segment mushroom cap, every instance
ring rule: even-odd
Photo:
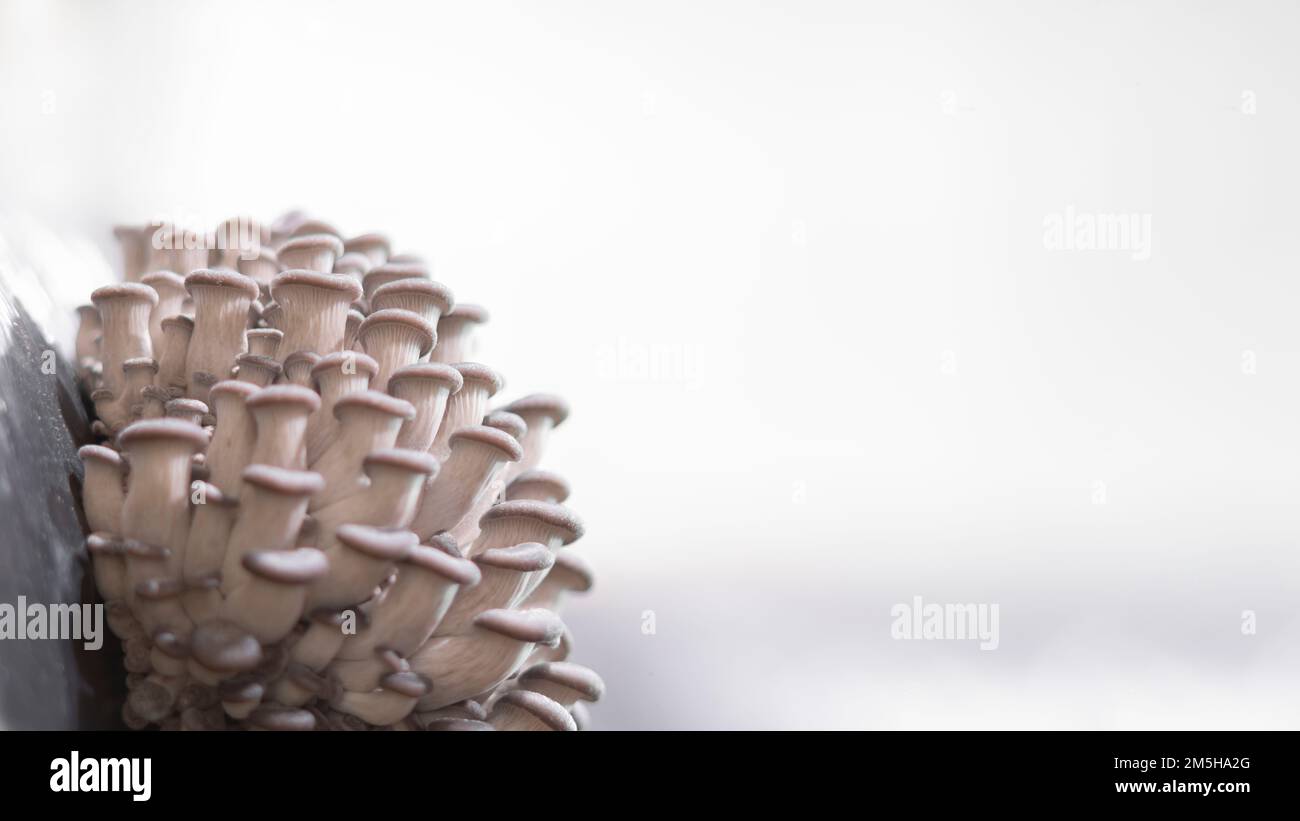
[[[463,362],[452,365],[461,375],[465,383],[474,382],[482,384],[487,387],[489,398],[501,390],[504,385],[504,380],[495,370],[483,364],[470,362]]]
[[[387,674],[380,680],[380,684],[383,689],[389,690],[409,697],[418,698],[428,693],[430,688],[428,681],[413,671],[400,671]]]
[[[170,270],[156,270],[144,274],[140,277],[139,282],[151,287],[160,292],[169,288],[177,292],[186,293],[186,287],[185,278]]]
[[[246,336],[256,337],[272,337],[278,340],[282,339],[284,335],[284,331],[273,328],[252,328],[245,332]]]
[[[483,306],[471,303],[457,303],[453,309],[443,316],[443,320],[463,321],[481,324],[487,322],[489,318],[489,313]]]
[[[373,451],[366,456],[363,461],[363,468],[368,475],[372,466],[376,465],[389,466],[414,473],[422,474],[427,476],[435,474],[439,468],[439,462],[426,452],[399,448],[386,448]]]
[[[102,555],[122,555],[126,549],[124,543],[113,534],[102,532],[97,532],[87,535],[85,542],[88,553]]]
[[[513,436],[499,429],[483,425],[472,425],[460,428],[450,436],[448,441],[452,449],[455,449],[457,442],[462,441],[477,443],[492,447],[504,454],[506,461],[516,462],[523,457],[523,447]]]
[[[531,681],[545,681],[570,688],[580,693],[583,698],[590,701],[598,701],[604,693],[605,685],[600,676],[593,670],[584,666],[568,662],[541,662],[526,669],[519,676],[520,683],[525,685]]]
[[[554,646],[559,641],[564,631],[564,624],[557,615],[551,611],[543,609],[512,610],[499,608],[483,611],[472,620],[474,625],[522,642]]]
[[[301,214],[296,214],[297,218],[289,232],[289,237],[297,237],[318,234],[324,234],[331,235],[341,240],[342,234],[337,228],[330,223],[320,219],[306,217]]]
[[[381,233],[371,232],[361,234],[347,239],[343,244],[345,252],[359,252],[364,253],[373,248],[382,248],[387,256],[391,248],[391,244],[387,236]]]
[[[506,488],[506,499],[512,499],[512,489],[517,493],[529,485],[542,487],[559,502],[563,502],[570,494],[570,485],[563,477],[554,472],[538,469],[522,472],[512,480]]]
[[[250,408],[278,405],[297,405],[305,408],[308,413],[314,412],[320,408],[320,396],[313,390],[297,385],[272,385],[260,389],[248,397],[246,404]]]
[[[397,325],[409,328],[420,337],[420,356],[426,355],[433,349],[436,339],[435,329],[424,318],[414,312],[402,309],[385,309],[372,312],[362,323],[357,332],[357,337],[360,341],[374,328],[383,325]]]
[[[448,533],[442,532],[430,536],[427,545],[448,555],[458,558],[464,558],[464,554],[457,542],[455,537]]]
[[[488,549],[474,557],[473,561],[481,565],[520,572],[537,572],[551,568],[556,560],[555,555],[544,545],[534,542],[528,542],[509,547]]]
[[[557,553],[556,558],[556,563],[547,578],[560,580],[562,576],[567,589],[576,592],[587,592],[594,586],[595,574],[589,563],[579,555],[570,550]]]
[[[537,519],[568,533],[564,541],[566,545],[583,536],[584,528],[579,518],[568,509],[562,505],[534,500],[511,500],[497,504],[487,510],[480,519],[480,525],[508,518],[519,517]]]
[[[320,474],[312,471],[291,469],[262,464],[254,464],[245,468],[242,473],[243,481],[279,495],[296,496],[309,496],[320,492],[325,487],[325,480]]]
[[[209,404],[215,408],[217,399],[224,395],[242,399],[246,401],[254,394],[263,389],[251,383],[238,380],[224,380],[212,386],[209,392]]]
[[[319,362],[322,357],[317,353],[309,351],[299,351],[290,353],[286,356],[283,362],[283,367],[286,372],[291,369],[301,367],[305,365],[309,370],[314,368]]]
[[[363,390],[349,393],[338,399],[332,410],[336,418],[341,420],[344,413],[353,408],[376,411],[406,420],[414,418],[416,412],[414,406],[409,402],[378,391],[370,390]]]
[[[347,251],[335,260],[334,272],[352,275],[364,275],[373,266],[369,257],[359,252]]]
[[[160,324],[164,331],[172,327],[176,327],[187,332],[192,332],[195,324],[193,318],[183,314],[179,314],[162,319]]]
[[[169,440],[188,444],[196,450],[201,450],[207,446],[209,438],[207,432],[197,425],[180,419],[164,418],[137,421],[129,425],[119,434],[118,443],[124,449],[140,442],[155,440]]]
[[[311,371],[313,379],[319,379],[322,374],[333,369],[341,368],[345,364],[350,362],[355,366],[357,373],[364,373],[372,377],[379,372],[379,365],[373,357],[359,351],[346,350],[332,353],[324,356],[313,366]]]
[[[425,726],[426,731],[494,731],[495,729],[492,725],[484,721],[472,719],[451,717],[439,717],[428,720]]]
[[[277,256],[283,256],[288,252],[303,250],[313,251],[322,250],[330,250],[336,258],[344,253],[344,243],[339,237],[336,231],[332,229],[323,231],[313,232],[299,230],[294,232],[291,238],[280,245],[277,251]],[[323,223],[321,227],[326,227]]]
[[[527,425],[523,418],[507,411],[493,411],[484,418],[483,424],[503,431],[517,439],[521,439],[526,432]]]
[[[300,547],[287,550],[274,550],[256,551],[245,554],[242,559],[243,567],[256,576],[278,583],[288,585],[303,584],[319,578],[329,571],[329,561],[323,552],[313,547]]]
[[[164,409],[167,414],[199,414],[201,415],[209,413],[209,408],[207,404],[199,400],[189,398],[179,397],[165,401]]]
[[[443,283],[421,277],[410,277],[386,283],[375,289],[370,298],[372,309],[383,309],[388,301],[397,296],[414,294],[426,297],[440,305],[439,313],[444,314],[451,310],[455,303],[453,292]]]
[[[409,564],[416,565],[435,573],[461,586],[467,587],[477,584],[481,579],[481,572],[474,562],[453,556],[435,546],[415,545],[403,561]]]
[[[417,262],[403,262],[390,259],[384,263],[373,267],[367,274],[367,278],[373,276],[398,281],[409,278],[426,279],[430,277],[430,272],[425,264]]]
[[[104,446],[91,444],[80,447],[77,454],[83,461],[94,460],[104,463],[112,467],[120,469],[124,463],[120,454],[112,449]]]
[[[405,558],[418,543],[418,538],[412,531],[380,528],[366,525],[344,524],[337,528],[335,534],[337,539],[345,545],[365,554],[382,560],[399,561]]]
[[[194,658],[205,667],[216,672],[239,672],[253,669],[262,660],[262,649],[257,639],[235,624],[219,619],[202,623],[195,628],[190,639],[190,646]]]
[[[396,369],[389,378],[389,390],[392,390],[394,383],[409,379],[421,379],[439,382],[448,385],[451,395],[456,393],[463,387],[463,378],[460,372],[451,366],[439,363],[414,363]]]
[[[155,632],[153,638],[154,646],[170,657],[180,659],[189,658],[189,645],[175,633],[165,628],[161,628]]]
[[[544,393],[537,393],[523,397],[508,404],[502,409],[526,417],[531,414],[539,414],[551,417],[553,425],[557,426],[565,420],[569,413],[569,406],[567,402],[557,395]]]
[[[494,706],[494,714],[499,705],[507,704],[527,711],[555,731],[577,731],[577,725],[572,715],[561,705],[549,697],[527,690],[511,690],[502,695]]]
[[[251,299],[256,299],[259,293],[259,287],[256,281],[245,275],[229,269],[198,269],[185,276],[185,286],[192,296],[195,288],[206,287],[229,288]]]
[[[142,301],[147,302],[152,306],[156,306],[159,299],[157,291],[147,285],[136,283],[118,283],[102,286],[91,293],[91,301],[98,309],[103,302],[119,300],[128,301]]]
[[[310,711],[305,709],[285,707],[280,705],[263,705],[253,710],[248,717],[247,721],[251,724],[264,730],[281,731],[312,731],[316,725],[316,718]]]
[[[158,361],[150,357],[132,357],[123,361],[122,366],[124,371],[143,370],[148,370],[157,373],[159,366]]]
[[[317,272],[303,269],[295,269],[282,272],[272,280],[270,288],[271,296],[278,304],[281,300],[280,294],[285,288],[300,287],[308,287],[339,292],[341,298],[345,296],[349,303],[360,297],[362,292],[355,278],[349,275]]]
[[[281,373],[283,368],[280,362],[273,357],[258,354],[246,353],[241,353],[236,358],[236,364],[240,366],[247,365],[257,368],[262,368],[277,374]]]

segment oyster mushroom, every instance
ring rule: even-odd
[[[374,311],[393,309],[408,310],[419,315],[435,329],[441,316],[451,310],[454,303],[454,297],[450,289],[440,283],[425,278],[408,278],[387,283],[377,288],[368,297],[370,308]]]
[[[228,596],[248,580],[248,572],[244,563],[245,556],[259,550],[286,550],[293,547],[303,522],[310,497],[321,489],[324,483],[318,473],[258,463],[243,471],[243,488],[239,501],[239,514],[232,527],[222,562],[221,589]]]
[[[428,355],[435,345],[436,337],[432,326],[416,313],[398,309],[389,309],[372,312],[361,324],[358,330],[356,344],[361,350],[373,357],[380,367],[371,381],[371,388],[378,391],[385,391],[390,377],[396,370],[419,361]]]
[[[486,366],[476,363],[462,363],[451,366],[462,376],[462,388],[452,395],[431,449],[432,454],[441,460],[446,458],[449,452],[451,435],[466,427],[482,425],[489,401],[502,387],[503,381],[497,372]]]
[[[482,307],[474,304],[458,303],[453,309],[442,316],[437,325],[437,332],[440,344],[431,357],[435,361],[449,364],[465,361],[475,354],[474,343],[477,328],[488,321],[488,312]]]
[[[158,301],[151,311],[150,322],[150,333],[153,352],[160,353],[164,348],[164,333],[162,325],[163,320],[181,314],[181,308],[188,295],[184,278],[171,271],[153,271],[142,276],[139,282],[154,289],[158,296]]]
[[[417,542],[415,534],[404,530],[385,530],[364,525],[343,524],[334,531],[330,540],[322,547],[329,561],[330,571],[328,575],[313,582],[307,600],[307,609],[314,610],[318,608],[333,609],[354,606],[370,597],[376,586],[393,572],[397,563],[406,557]]]
[[[435,363],[417,363],[397,369],[389,379],[388,392],[395,397],[410,402],[415,409],[415,416],[402,425],[396,441],[397,447],[429,451],[444,417],[449,398],[461,390],[464,380],[459,371],[449,366]]]
[[[335,404],[344,396],[368,389],[370,380],[378,370],[378,365],[371,357],[356,351],[341,351],[321,358],[311,370],[312,379],[320,393],[321,406],[310,418],[306,434],[308,464],[314,463],[337,436],[338,421],[334,414]]]
[[[577,725],[572,715],[561,704],[541,693],[525,690],[513,690],[505,694],[494,703],[489,722],[497,731],[577,731]]]
[[[242,564],[248,575],[247,581],[235,587],[227,594],[222,610],[225,619],[243,628],[265,645],[273,644],[284,638],[296,624],[302,612],[309,584],[323,576],[329,569],[325,555],[315,548],[301,547],[287,550],[254,551],[243,555]]]
[[[280,245],[276,252],[278,262],[286,270],[302,270],[323,273],[332,272],[336,258],[344,253],[343,244],[337,236],[327,233],[296,235]]]
[[[163,335],[163,346],[159,355],[159,365],[158,384],[172,396],[179,397],[183,395],[187,387],[185,363],[194,327],[194,320],[187,316],[177,315],[165,318],[160,322]]]
[[[235,357],[246,350],[244,333],[250,304],[258,295],[257,284],[247,277],[232,271],[201,269],[189,274],[184,280],[195,305],[194,330],[187,349],[186,364],[187,395],[205,402],[212,386],[228,373]]]
[[[313,390],[293,385],[276,385],[262,388],[247,398],[246,406],[254,418],[257,432],[254,448],[259,463],[279,467],[301,469],[307,466],[305,443],[304,439],[309,416],[320,407],[320,398]]]
[[[360,470],[366,457],[375,450],[392,448],[403,423],[415,415],[415,409],[410,403],[373,390],[353,391],[336,400],[332,412],[338,422],[338,433],[334,443],[310,466],[325,478],[326,490],[313,500],[312,509],[324,507],[358,491],[362,488]]]
[[[523,458],[507,472],[507,478],[512,479],[523,472],[534,469],[541,460],[551,430],[562,423],[568,417],[569,409],[567,402],[557,396],[550,394],[533,394],[510,403],[503,409],[521,416],[527,425],[527,431],[522,442],[525,452]]]
[[[391,250],[391,245],[388,237],[380,233],[366,233],[347,239],[344,243],[344,253],[355,253],[363,255],[369,262],[371,267],[381,265],[386,262]]]
[[[517,441],[501,431],[484,426],[475,426],[462,429],[452,436],[449,454],[426,491],[411,526],[424,542],[435,534],[453,528],[489,490],[494,477],[504,464],[519,458],[523,451]]]
[[[280,313],[272,326],[284,332],[277,354],[280,358],[302,351],[323,355],[342,350],[347,312],[360,293],[360,288],[355,279],[349,276],[306,270],[286,270],[275,278],[271,285],[271,294]]]

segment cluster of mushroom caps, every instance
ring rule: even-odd
[[[568,414],[563,400],[538,393],[490,411],[503,379],[486,365],[465,361],[485,310],[459,303],[415,256],[390,256],[388,240],[374,233],[345,239],[329,224],[292,215],[256,232],[258,249],[158,248],[154,229],[119,229],[128,281],[99,288],[82,311],[75,355],[97,417],[92,427],[103,443],[82,447],[88,549],[110,628],[123,642],[129,694],[121,714],[129,727],[175,729],[577,729],[586,723],[585,703],[599,699],[604,685],[593,671],[567,661],[572,640],[554,611],[563,596],[591,587],[589,568],[565,547],[582,535],[582,525],[563,504],[569,489],[561,477],[537,468],[550,433]]]

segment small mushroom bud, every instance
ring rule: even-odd
[[[453,309],[441,317],[437,325],[437,335],[440,343],[433,353],[431,360],[448,364],[466,361],[476,353],[474,346],[476,330],[488,321],[488,313],[483,307],[473,304],[457,303]]]
[[[463,387],[449,399],[447,409],[431,450],[435,457],[444,460],[448,455],[451,435],[466,427],[482,425],[489,401],[502,388],[502,378],[492,369],[478,363],[458,363],[452,366],[462,375]]]
[[[187,350],[186,367],[187,396],[207,402],[209,389],[222,377],[229,373],[237,355],[246,351],[245,332],[249,307],[258,294],[257,284],[241,274],[231,271],[201,269],[189,274],[185,281],[195,305],[195,327]]]
[[[397,309],[390,309],[372,312],[359,327],[357,335],[357,346],[375,359],[379,366],[378,372],[371,381],[371,389],[385,392],[390,376],[398,369],[415,363],[426,357],[433,348],[436,340],[433,327],[416,313]]]
[[[280,330],[273,328],[257,328],[246,331],[246,338],[248,346],[248,353],[260,356],[275,357],[284,334]]]
[[[515,690],[508,692],[495,702],[489,721],[497,731],[577,731],[576,721],[565,707],[543,694],[526,690]]]
[[[344,253],[343,243],[335,236],[325,233],[295,236],[284,243],[277,250],[277,259],[285,270],[302,270],[323,273],[332,273],[335,259]]]
[[[271,294],[280,313],[273,326],[285,333],[278,350],[278,356],[284,357],[302,350],[323,355],[342,350],[347,313],[352,303],[360,294],[360,288],[353,277],[305,270],[287,270],[276,277],[271,286]]]

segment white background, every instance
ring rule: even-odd
[[[589,525],[579,549],[598,567],[598,589],[567,610],[581,660],[603,673],[610,693],[594,712],[601,728],[1299,727],[1300,481],[1300,288],[1296,285],[1300,123],[1296,6],[1286,3],[526,3],[0,2],[0,203],[26,242],[43,222],[115,263],[109,225],[164,216],[205,228],[228,216],[304,207],[352,233],[380,229],[434,261],[435,277],[493,312],[481,358],[505,373],[508,395],[555,389],[575,405],[547,461],[576,485],[571,504]],[[912,599],[999,604],[1002,645],[891,641],[889,608]],[[1120,251],[1049,251],[1043,221],[1070,208],[1087,213],[1151,215],[1151,259]],[[109,269],[86,255],[42,311],[56,327]],[[1256,612],[1258,634],[1242,635],[1242,611]]]

